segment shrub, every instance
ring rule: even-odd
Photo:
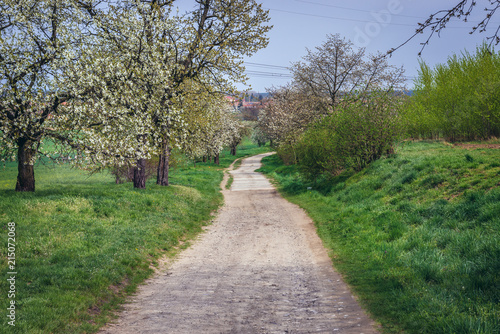
[[[313,124],[308,131],[305,132],[297,146],[298,154],[300,158],[299,165],[301,172],[306,178],[311,179],[315,178],[316,176],[325,172],[331,175],[336,175],[340,173],[345,165],[339,156],[336,156],[336,147],[335,134],[332,130],[331,122],[333,118],[326,118],[321,121]]]
[[[302,137],[298,145],[298,158],[299,164],[306,175],[312,176],[322,173],[337,175],[345,169],[353,169],[358,172],[372,162],[387,154],[394,153],[393,145],[400,135],[401,124],[400,119],[400,108],[402,104],[401,98],[395,94],[383,92],[373,92],[366,95],[352,97],[348,102],[347,100],[331,114],[311,126]]]
[[[279,144],[276,147],[276,151],[278,155],[282,160],[286,164],[284,165],[296,164],[298,160],[297,143],[297,139],[293,138],[293,134],[280,140]]]

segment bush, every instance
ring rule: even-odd
[[[333,113],[311,126],[302,137],[298,145],[298,162],[306,176],[313,177],[320,173],[326,173],[332,175],[337,175],[345,169],[352,169],[359,171],[385,154],[394,153],[393,144],[399,138],[401,126],[400,119],[400,108],[402,104],[400,97],[391,93],[375,92],[368,95],[358,96],[344,103],[343,106],[337,108]]]
[[[331,118],[327,118],[312,125],[309,130],[304,133],[298,145],[298,154],[300,158],[299,166],[301,172],[306,178],[311,179],[315,178],[316,176],[325,172],[332,175],[338,174],[343,168],[344,164],[340,156],[336,156],[335,146],[336,148],[335,135],[330,124],[333,119]]]
[[[296,164],[298,160],[297,143],[297,139],[294,139],[292,135],[288,135],[285,139],[282,139],[276,147],[276,151],[279,157],[281,158],[285,165]]]

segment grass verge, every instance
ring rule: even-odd
[[[437,143],[406,143],[394,156],[374,162],[360,173],[346,173],[330,179],[322,178],[315,181],[304,180],[294,166],[284,166],[277,156],[263,158],[264,165],[259,171],[266,173],[274,180],[285,197],[305,209],[316,223],[318,233],[329,250],[334,264],[359,296],[361,301],[377,321],[381,323],[386,333],[500,333],[500,150],[478,148],[466,150]]]
[[[17,169],[15,164],[9,164],[0,171],[0,224],[1,232],[0,267],[4,275],[10,271],[7,261],[9,222],[15,222],[15,269],[17,273],[15,283],[15,295],[14,299],[0,298],[0,307],[5,311],[10,300],[15,300],[16,312],[15,327],[9,326],[7,316],[2,317],[0,332],[13,333],[93,333],[112,317],[112,313],[137,286],[154,272],[153,268],[161,256],[172,253],[181,242],[191,239],[202,230],[202,226],[209,224],[213,213],[222,203],[220,187],[224,169],[235,159],[268,151],[268,148],[259,148],[246,141],[234,157],[223,151],[220,166],[201,162],[195,167],[180,167],[173,170],[170,175],[171,187],[158,187],[153,180],[148,181],[146,190],[135,190],[130,183],[114,185],[114,177],[106,173],[89,176],[83,172],[66,166],[37,166],[35,172],[37,189],[35,193],[17,193],[13,191],[16,181]],[[7,279],[1,279],[0,292],[6,297],[9,286]]]
[[[227,182],[225,186],[225,189],[230,189],[231,186],[234,180],[234,178],[232,174],[228,173],[228,178]]]

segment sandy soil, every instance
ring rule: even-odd
[[[369,319],[360,307],[339,275],[332,269],[331,262],[316,233],[312,222],[301,209],[283,199],[264,176],[253,171],[260,166],[260,160],[264,155],[259,155],[244,160],[240,168],[232,172],[234,180],[230,190],[224,190],[225,205],[212,225],[196,240],[192,246],[184,251],[162,272],[142,286],[114,323],[106,326],[100,333],[177,333],[366,333],[377,333],[375,323]]]

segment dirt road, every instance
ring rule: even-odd
[[[104,328],[102,333],[116,334],[139,333],[309,333],[377,333],[374,323],[366,316],[336,272],[332,269],[331,262],[315,231],[314,225],[301,209],[283,199],[263,176],[253,171],[260,167],[260,160],[264,155],[244,159],[240,168],[231,172],[235,178],[230,190],[224,190],[225,205],[212,225],[162,273],[142,286],[116,322]]]

